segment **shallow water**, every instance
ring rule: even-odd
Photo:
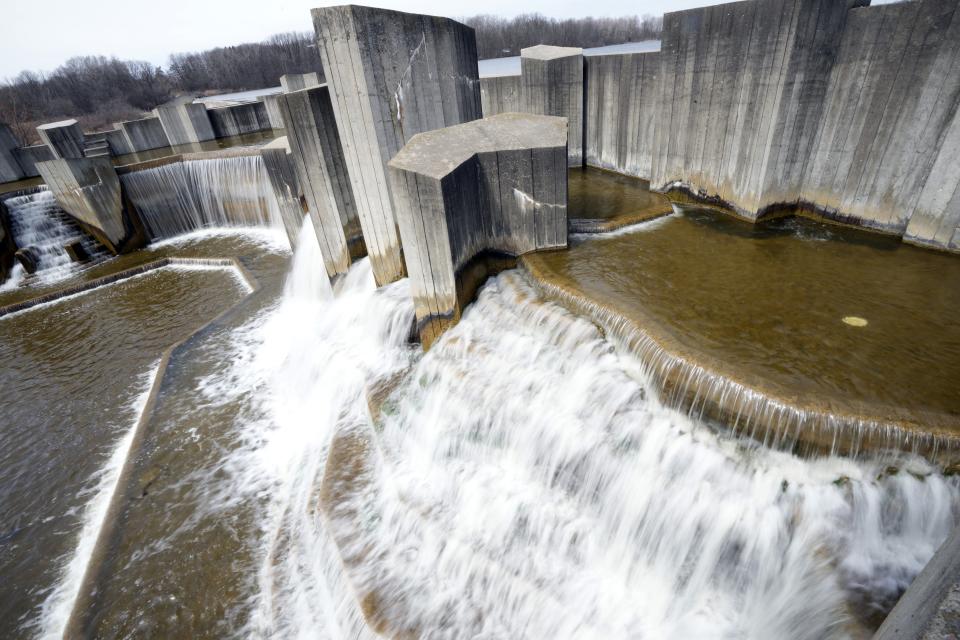
[[[572,219],[595,220],[609,220],[615,218],[630,218],[640,222],[645,212],[651,212],[654,217],[670,211],[668,199],[661,194],[650,191],[648,181],[594,168],[575,168],[568,171],[568,217]]]
[[[918,249],[895,240],[800,218],[787,218],[754,226],[711,211],[689,208],[682,213],[604,237],[578,240],[569,251],[533,256],[530,263],[543,268],[546,281],[561,284],[585,299],[598,301],[633,321],[668,350],[713,372],[801,408],[876,419],[921,429],[960,435],[960,397],[955,388],[960,376],[960,326],[954,321],[960,311],[960,263],[955,256]]]

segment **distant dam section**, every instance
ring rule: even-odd
[[[720,206],[750,220],[797,207],[830,219],[903,237],[906,241],[942,249],[960,249],[960,113],[960,75],[956,72],[960,50],[959,0],[922,0],[874,6],[867,0],[749,0],[665,14],[660,51],[584,56],[583,143],[585,164],[647,179],[653,189]],[[484,115],[523,109],[522,75],[503,75],[480,78]],[[579,114],[552,113],[576,120]]]

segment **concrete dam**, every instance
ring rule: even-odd
[[[276,90],[201,99],[184,95],[104,132],[86,132],[74,118],[38,126],[42,146],[23,147],[0,125],[0,406],[5,407],[0,463],[0,634],[5,637],[698,638],[948,638],[957,633],[960,557],[960,259],[960,113],[960,0],[919,0],[871,6],[868,0],[745,0],[665,14],[659,49],[614,53],[543,43],[523,49],[515,65],[486,75],[473,29],[453,19],[351,5],[313,9],[310,16],[324,73],[283,75]]]

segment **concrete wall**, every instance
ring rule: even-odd
[[[280,102],[292,159],[320,245],[328,275],[346,273],[350,265],[349,241],[359,239],[361,232],[356,207],[328,87],[324,85],[281,95]]]
[[[191,143],[195,143],[215,139],[215,135],[206,108],[203,104],[195,103],[189,98],[178,98],[154,109],[154,113],[160,120],[167,138],[172,146]]]
[[[421,338],[425,349],[459,319],[467,294],[463,273],[469,262],[483,252],[492,251],[516,256],[533,251],[567,246],[567,125],[563,118],[511,113],[417,135],[389,162],[390,177]]]
[[[17,181],[24,177],[24,171],[16,155],[16,150],[19,144],[11,129],[4,123],[0,123],[0,183]]]
[[[283,223],[291,248],[297,247],[297,241],[307,207],[305,198],[291,154],[287,137],[283,136],[262,147],[260,151],[274,195],[279,206]]]
[[[319,74],[316,72],[301,74],[285,74],[280,77],[280,81],[283,92],[291,92],[313,87],[320,85],[322,81]]]
[[[108,157],[96,158],[58,159],[42,162],[37,165],[42,177],[63,210],[75,218],[88,231],[113,253],[118,254],[142,245],[145,240],[141,225],[127,214],[122,203],[120,180]]]
[[[77,121],[72,119],[63,121],[45,124],[36,128],[41,139],[48,147],[55,158],[84,158],[84,135]]]
[[[273,129],[265,104],[261,102],[252,102],[234,105],[208,109],[207,113],[215,136],[219,138],[229,137]]]
[[[22,169],[25,177],[33,177],[41,175],[37,167],[37,163],[54,159],[53,153],[46,144],[43,144],[25,147],[21,147],[15,150],[15,154]]]
[[[103,134],[109,145],[110,151],[112,155],[116,156],[129,154],[135,151],[130,144],[128,139],[122,129],[117,128],[112,130],[107,131]]]
[[[592,56],[585,58],[587,95],[585,111],[585,162],[589,165],[649,179],[651,175],[656,120],[657,90],[659,86],[660,60],[659,52],[619,55]]]
[[[134,152],[144,151],[169,146],[171,146],[159,117],[153,116],[145,118],[117,123],[116,127],[122,130],[127,140],[129,148]]]
[[[581,166],[583,162],[584,61],[581,48],[539,45],[521,50],[521,87],[520,102],[522,112],[565,117],[568,121],[568,162],[570,166]]]
[[[510,112],[518,112],[522,110],[520,98],[521,86],[521,78],[518,74],[510,76],[500,76],[480,78],[480,85],[482,112],[484,117]]]
[[[280,95],[271,94],[259,97],[258,100],[263,102],[272,129],[283,129],[285,126],[279,104]]]
[[[327,79],[367,249],[378,285],[387,283],[404,276],[399,234],[387,182],[386,164],[411,137],[419,133],[480,118],[481,111],[475,38],[473,30],[453,20],[349,5],[316,9],[312,13],[321,57]]]

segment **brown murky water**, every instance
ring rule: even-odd
[[[661,216],[672,212],[672,208],[667,198],[661,194],[650,191],[648,181],[594,168],[576,168],[568,170],[568,215],[572,230],[596,231],[639,222]],[[592,222],[599,229],[591,229],[587,226]]]
[[[597,301],[634,322],[670,353],[801,409],[865,417],[960,436],[960,322],[960,258],[919,249],[892,239],[800,218],[787,218],[755,226],[704,209],[688,209],[630,232],[576,242],[569,251],[531,256],[528,262],[551,282],[560,284],[585,300]]]
[[[0,510],[0,575],[16,578],[0,581],[0,637],[27,637],[43,619],[38,608],[63,579],[64,569],[80,539],[85,509],[96,492],[99,473],[134,422],[154,365],[164,350],[247,296],[247,289],[229,271],[164,268],[126,281],[0,319],[0,404],[4,409],[0,431],[0,491],[4,497]],[[198,234],[194,241],[180,241],[107,261],[56,287],[60,288],[164,257],[239,257],[253,274],[283,273],[289,254],[242,235]],[[28,296],[26,288],[3,294],[0,305]]]

